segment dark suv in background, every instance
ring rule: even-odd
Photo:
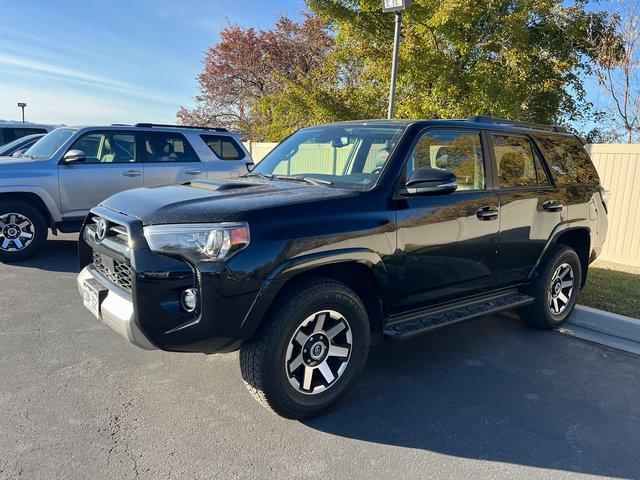
[[[466,121],[365,121],[304,128],[280,144],[245,178],[216,181],[196,181],[179,186],[133,190],[113,196],[91,212],[81,233],[79,289],[93,314],[140,348],[184,352],[229,352],[240,349],[241,372],[250,391],[262,403],[284,417],[301,418],[325,412],[348,390],[365,364],[371,343],[383,340],[403,340],[445,325],[504,310],[517,310],[527,325],[547,330],[561,325],[573,309],[590,264],[600,252],[607,230],[605,195],[581,139],[559,128],[525,124],[480,116]]]

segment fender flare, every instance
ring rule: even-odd
[[[335,250],[331,250],[304,255],[286,260],[276,267],[268,276],[257,294],[240,327],[239,336],[243,340],[251,337],[258,327],[271,304],[288,280],[302,273],[321,267],[346,263],[357,263],[365,266],[372,271],[379,285],[383,303],[388,303],[390,295],[389,279],[385,264],[377,253],[363,248],[346,248]]]
[[[62,221],[62,216],[54,199],[47,191],[39,187],[31,186],[2,186],[0,189],[0,194],[15,194],[26,193],[35,195],[43,202],[54,224],[55,223]]]
[[[547,253],[557,242],[561,235],[567,232],[577,230],[584,230],[588,232],[591,239],[591,229],[589,224],[586,219],[578,219],[572,221],[560,224],[556,227],[550,236],[545,245],[536,262],[528,275],[528,279],[531,280],[536,275],[540,268],[543,260]],[[592,246],[590,243],[589,248],[589,255],[591,252]]]

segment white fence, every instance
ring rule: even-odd
[[[616,144],[596,144],[586,146],[598,171],[603,186],[609,191],[609,229],[606,242],[600,260],[622,264],[636,268],[640,266],[640,145]]]
[[[634,268],[640,268],[640,145],[612,144],[596,144],[586,146],[597,169],[604,187],[610,191],[609,198],[609,230],[606,242],[600,260],[617,263],[630,266]],[[246,142],[246,146],[256,163],[260,162],[278,143],[262,143]]]

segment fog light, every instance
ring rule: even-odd
[[[198,291],[195,289],[188,289],[181,293],[181,306],[186,312],[191,313],[195,311],[197,307],[198,301]]]

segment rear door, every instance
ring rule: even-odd
[[[185,137],[180,132],[142,132],[140,136],[142,143],[142,156],[144,164],[144,185],[148,187],[179,184],[199,179],[208,178],[205,166],[200,160]]]
[[[499,267],[501,283],[508,284],[525,280],[536,262],[553,230],[567,216],[562,193],[553,183],[541,155],[536,146],[527,135],[495,132],[487,134],[496,171],[496,181],[500,206],[500,258]]]
[[[64,218],[73,219],[85,216],[89,210],[107,198],[122,191],[142,186],[143,170],[138,158],[136,134],[132,132],[122,131],[108,131],[101,130],[86,132],[76,140],[67,150],[82,150],[87,158],[84,163],[65,164],[62,160],[58,166],[59,176],[60,196]]]

